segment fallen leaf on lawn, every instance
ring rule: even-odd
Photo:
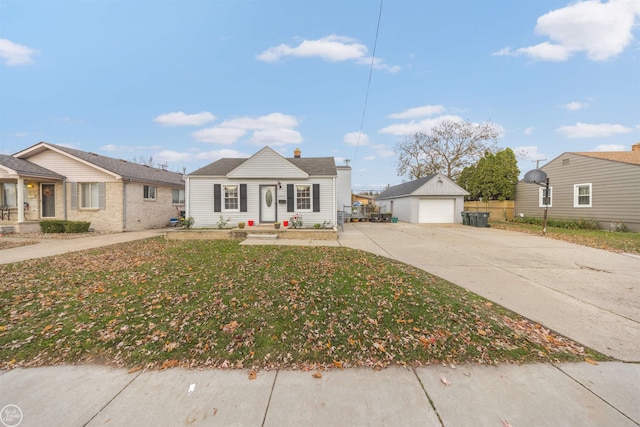
[[[42,332],[43,333],[47,332],[48,331],[53,328],[53,325],[49,324],[50,325],[45,326]]]
[[[169,342],[164,345],[164,350],[168,352],[170,352],[178,346],[178,344],[174,342]]]
[[[319,372],[317,372],[313,374],[312,375],[313,378],[317,378],[318,379],[323,377],[321,373]]]
[[[341,369],[343,369],[343,363],[340,361],[338,361],[334,360],[333,363],[335,366]]]
[[[443,376],[440,380],[442,383],[448,386],[450,385],[450,382],[444,377]]]
[[[142,366],[138,365],[133,367],[128,370],[128,374],[134,373],[138,371],[142,370]]]
[[[169,359],[171,360],[166,360],[162,365],[162,369],[172,368],[178,365],[179,361],[176,359]]]
[[[223,332],[228,333],[233,333],[238,328],[239,324],[237,321],[233,321],[229,323],[222,326],[222,328]]]
[[[249,372],[248,379],[251,380],[255,380],[257,377],[257,372],[254,370],[253,370]]]
[[[589,363],[593,365],[599,365],[597,364],[599,363],[594,360],[587,358],[585,358],[585,362]]]
[[[386,353],[386,351],[383,345],[378,343],[374,343],[373,346],[378,350],[384,353]]]

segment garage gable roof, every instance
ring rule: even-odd
[[[468,195],[469,193],[449,178],[440,173],[418,178],[418,179],[390,187],[383,191],[375,200],[382,200],[410,196],[438,195],[461,196]],[[436,186],[433,186],[434,182]]]

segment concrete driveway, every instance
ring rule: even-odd
[[[436,225],[360,223],[348,223],[339,237],[340,245],[364,250],[407,263],[436,275],[465,288],[602,353],[626,362],[640,362],[640,257],[628,254],[618,254],[533,235],[488,228],[480,228],[458,225]]]

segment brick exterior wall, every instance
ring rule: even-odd
[[[144,184],[131,182],[126,184],[126,224],[125,231],[131,231],[158,228],[163,228],[167,226],[170,218],[178,218],[180,210],[184,210],[184,205],[172,205],[172,188],[166,187],[156,186],[156,200],[145,200],[143,196],[144,194]]]

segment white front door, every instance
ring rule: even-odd
[[[277,206],[276,191],[276,186],[260,186],[260,222],[276,222],[276,210]]]

